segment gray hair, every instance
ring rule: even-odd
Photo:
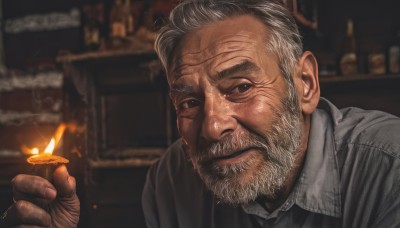
[[[290,12],[281,4],[275,0],[186,0],[177,6],[170,14],[169,23],[162,28],[159,32],[155,44],[155,49],[160,59],[163,66],[167,72],[171,62],[174,49],[185,35],[210,23],[220,21],[235,16],[246,14],[251,15],[259,19],[269,29],[270,35],[266,46],[267,50],[276,55],[279,61],[280,69],[290,87],[293,86],[293,81],[292,76],[297,62],[303,51],[301,39],[297,26]],[[289,97],[294,96],[293,91],[291,87],[289,90]]]

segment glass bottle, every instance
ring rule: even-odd
[[[381,45],[374,45],[377,47],[374,47],[372,52],[368,55],[368,68],[369,74],[374,75],[378,75],[385,74],[386,72],[386,58],[385,53],[380,46]]]
[[[346,36],[343,41],[342,48],[342,54],[340,60],[340,70],[342,75],[346,75],[357,74],[358,72],[357,62],[356,47],[356,40],[354,35],[353,22],[350,18],[347,22],[347,32]]]
[[[85,19],[83,29],[84,39],[85,50],[90,51],[96,50],[99,48],[100,44],[100,27],[96,16],[95,11],[91,5],[85,5],[84,8],[84,12],[86,16],[86,21]]]
[[[120,41],[122,39],[126,37],[125,17],[124,16],[124,8],[122,4],[121,0],[115,0],[112,8],[110,14],[110,38],[112,42],[116,41]]]
[[[134,23],[134,19],[131,7],[131,3],[130,0],[125,0],[124,7],[124,11],[125,23],[126,33],[128,36],[133,34],[134,32],[134,27],[135,29]]]
[[[391,44],[388,49],[388,69],[389,73],[394,74],[399,74],[400,72],[400,31],[398,31],[394,40]]]

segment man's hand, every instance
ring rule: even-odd
[[[14,200],[15,203],[9,208],[0,221],[0,227],[5,227],[25,225],[44,227],[76,227],[79,220],[80,208],[80,203],[75,191],[76,187],[75,179],[69,175],[66,166],[62,165],[53,172],[53,184],[41,177],[21,174],[16,176],[12,181]]]

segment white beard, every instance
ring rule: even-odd
[[[247,203],[254,200],[261,195],[273,199],[279,189],[281,189],[289,173],[293,168],[296,154],[300,143],[301,127],[301,114],[299,108],[294,108],[290,105],[298,105],[292,103],[286,99],[283,103],[283,111],[279,112],[274,109],[275,119],[272,125],[272,130],[267,133],[268,137],[262,137],[246,130],[240,134],[230,135],[217,142],[210,145],[206,148],[202,148],[195,151],[190,151],[192,162],[197,171],[207,187],[212,191],[219,200],[231,204],[238,204]],[[219,154],[228,154],[222,151],[236,151],[242,148],[251,148],[257,148],[257,152],[251,155],[249,159],[238,164],[219,166],[215,165],[212,160],[206,159]]]

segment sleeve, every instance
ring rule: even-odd
[[[397,196],[393,197],[393,201],[389,204],[388,203],[386,208],[380,213],[377,219],[372,227],[377,228],[385,227],[388,228],[400,227],[400,192],[397,191],[396,195]]]
[[[383,227],[388,228],[400,227],[400,160],[398,157],[392,164],[393,170],[387,177],[389,184],[385,183],[384,186],[385,189],[390,189],[388,194],[381,193],[385,196],[382,201],[378,209],[378,213],[376,219],[371,227],[375,228],[379,228]]]

